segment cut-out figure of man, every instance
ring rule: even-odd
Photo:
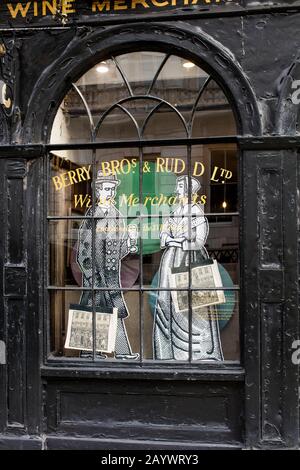
[[[97,309],[112,312],[113,308],[118,308],[118,320],[115,353],[116,359],[137,359],[140,355],[132,352],[124,323],[124,319],[129,316],[123,293],[119,290],[121,286],[120,276],[121,260],[132,251],[132,239],[135,226],[130,226],[130,239],[129,239],[124,220],[115,205],[116,189],[120,182],[115,175],[105,175],[99,170],[95,183],[95,193],[97,200],[95,211],[95,231],[94,264],[95,268],[94,279],[94,288],[106,288],[102,291],[95,291],[95,305]],[[83,286],[92,288],[92,231],[92,220],[88,219],[83,221],[79,231],[77,261],[83,274]],[[81,305],[92,306],[92,293],[87,291],[83,293],[80,301]],[[92,215],[92,209],[87,210],[86,216]],[[100,354],[103,358],[107,356]],[[137,239],[137,229],[135,234]]]

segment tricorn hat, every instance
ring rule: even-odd
[[[120,182],[115,174],[109,173],[111,174],[105,174],[102,170],[98,170],[97,175],[95,182],[95,184],[96,186],[101,183],[105,182],[114,183],[115,185],[119,185],[120,183]]]

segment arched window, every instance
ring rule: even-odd
[[[51,154],[49,167],[48,196],[49,283],[47,287],[50,304],[50,353],[54,356],[63,356],[73,361],[113,362],[126,361],[137,363],[172,361],[213,363],[239,360],[239,240],[238,159],[236,146],[228,136],[236,135],[235,116],[225,93],[216,80],[197,64],[176,55],[146,50],[108,57],[84,74],[72,87],[60,105],[52,128],[51,143],[60,144],[60,149]]]

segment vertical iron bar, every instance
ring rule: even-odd
[[[166,54],[158,68],[152,81],[148,90],[147,95],[150,95],[152,92],[153,88],[156,83],[157,79],[159,76],[163,68],[168,60],[170,56],[170,54]]]
[[[117,58],[112,56],[111,58],[120,74],[126,86],[130,96],[132,96],[134,95],[130,84],[128,79],[125,73],[119,63],[117,59],[115,59]]]
[[[237,167],[238,171],[237,178],[237,187],[238,201],[237,210],[239,214],[238,221],[239,236],[238,253],[238,259],[239,281],[240,291],[235,295],[235,299],[238,303],[239,327],[240,355],[240,362],[243,367],[245,363],[244,356],[244,337],[245,331],[244,327],[245,323],[244,315],[243,313],[241,317],[241,298],[243,298],[244,284],[244,275],[242,275],[242,266],[243,268],[243,273],[245,272],[244,267],[244,252],[240,249],[242,245],[241,244],[244,237],[244,181],[242,182],[242,178],[246,175],[244,171],[245,163],[244,159],[242,157],[242,151],[239,145],[237,149],[236,147],[238,161],[237,162]]]
[[[190,119],[188,123],[188,137],[192,138],[192,134],[194,119],[197,108],[197,107],[202,96],[202,95],[206,89],[212,79],[211,76],[208,76],[200,89],[192,110]]]
[[[139,244],[139,266],[140,270],[139,295],[139,314],[140,336],[140,365],[143,365],[144,349],[144,296],[144,292],[143,288],[144,284],[143,263],[143,244],[141,230],[143,230],[143,226],[141,224],[143,223],[143,219],[141,216],[141,206],[143,202],[143,147],[139,147],[139,210],[138,214]]]
[[[91,220],[92,224],[92,331],[93,353],[93,362],[97,361],[96,360],[96,320],[95,299],[95,243],[96,225],[95,216],[96,194],[95,182],[96,180],[96,148],[92,152],[92,218]],[[92,141],[94,138],[94,129],[92,132]]]
[[[227,184],[225,181],[224,186],[224,201],[222,202],[226,202],[226,205],[227,203]],[[227,169],[227,165],[228,161],[227,156],[227,150],[225,150],[225,161],[224,168]],[[226,206],[224,209],[224,213],[225,213],[227,209],[227,205]]]
[[[47,312],[46,321],[46,335],[45,333],[46,349],[45,354],[46,358],[50,352],[50,347],[51,341],[50,337],[51,329],[51,322],[49,313],[50,311],[50,291],[46,288],[50,285],[50,281],[49,250],[49,239],[48,235],[50,222],[49,223],[46,216],[48,213],[48,207],[50,195],[49,187],[50,171],[50,155],[48,152],[43,155],[43,166],[42,164],[43,172],[43,185],[42,183],[43,192],[43,240],[45,240],[45,245],[47,248],[44,252],[43,259],[43,263],[44,267],[43,271],[44,275],[43,284],[43,296],[44,300],[43,303],[45,308],[44,312]]]

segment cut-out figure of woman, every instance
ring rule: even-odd
[[[164,250],[160,264],[158,285],[161,289],[170,288],[169,275],[172,268],[188,267],[189,257],[192,263],[202,262],[209,258],[205,246],[209,230],[207,219],[201,206],[194,202],[197,193],[201,186],[198,180],[190,177],[191,190],[192,194],[190,210],[188,206],[188,176],[177,177],[175,193],[180,203],[164,223],[160,234],[161,246]],[[189,312],[176,312],[170,291],[158,291],[156,303],[154,320],[153,343],[154,358],[161,360],[189,360]],[[200,308],[192,312],[192,332],[191,336],[192,346],[192,360],[207,360],[222,361],[223,357],[216,311],[214,306]],[[189,214],[191,222],[189,226]]]

